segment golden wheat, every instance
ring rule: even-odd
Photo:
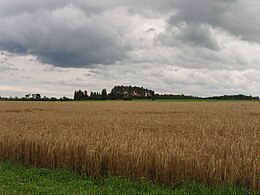
[[[216,185],[222,185],[230,183],[242,185],[255,190],[260,190],[260,104],[256,102],[199,102],[195,103],[189,102],[84,102],[53,103],[40,102],[0,102],[0,159],[16,161],[28,164],[53,168],[60,167],[68,167],[83,174],[99,177],[108,174],[130,178],[148,178],[154,181],[173,185],[185,181],[194,180]]]

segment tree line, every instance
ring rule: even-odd
[[[11,101],[70,101],[75,100],[73,101],[96,100],[122,100],[145,99],[149,99],[153,100],[160,99],[197,99],[220,100],[259,100],[259,97],[254,97],[250,95],[249,96],[240,94],[238,95],[228,95],[208,97],[199,97],[190,95],[178,94],[162,94],[156,93],[152,90],[141,87],[133,86],[125,86],[122,85],[113,87],[109,93],[108,93],[106,89],[103,89],[99,92],[92,92],[88,93],[87,90],[78,90],[74,91],[73,99],[64,96],[60,98],[52,97],[42,96],[38,93],[31,94],[27,94],[23,97],[19,98],[20,97],[10,97],[8,98],[0,96],[0,100]]]
[[[133,86],[126,86],[120,85],[122,86],[115,86],[108,94],[106,89],[104,89],[100,92],[92,92],[92,90],[88,96],[88,94],[87,90],[83,91],[79,90],[74,92],[74,100],[78,101],[83,100],[122,100],[143,99],[149,99],[153,100],[160,99],[199,99],[204,100],[202,99],[215,100],[259,100],[258,96],[254,97],[250,95],[249,96],[240,94],[238,95],[225,95],[221,96],[205,97],[200,97],[191,95],[177,94],[160,94],[156,93],[152,90],[146,89],[142,87]]]
[[[37,93],[33,93],[35,94],[27,94],[23,97],[16,97],[18,96],[12,97],[1,97],[0,95],[0,101],[68,101],[73,100],[69,98],[64,96],[64,97],[59,98],[53,97],[41,96],[41,94]]]
[[[241,94],[237,95],[230,95],[216,96],[203,98],[205,99],[222,100],[259,100],[259,97],[257,96],[254,97],[250,95],[248,96]]]

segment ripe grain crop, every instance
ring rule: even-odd
[[[85,175],[96,177],[101,177],[109,174],[133,179],[146,178],[161,183],[173,185],[192,180],[214,185],[236,184],[245,186],[249,189],[260,190],[260,102],[254,102],[132,102],[70,102],[66,103],[56,102],[0,102],[0,160],[8,160],[33,165],[52,168],[67,167]]]

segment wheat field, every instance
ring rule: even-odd
[[[8,160],[33,165],[52,168],[66,167],[85,175],[96,177],[101,177],[109,174],[126,178],[138,179],[143,178],[151,179],[155,182],[172,185],[177,185],[184,182],[194,180],[212,185],[221,185],[232,184],[241,185],[254,190],[260,190],[260,102],[254,102],[151,102],[133,102],[110,101],[102,102],[0,102],[0,160]]]

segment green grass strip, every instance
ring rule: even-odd
[[[183,195],[196,194],[200,195],[217,194],[215,195],[224,194],[222,195],[250,194],[246,190],[230,186],[219,188],[210,188],[205,185],[194,182],[180,186],[176,189],[172,189],[163,186],[155,185],[151,182],[144,181],[144,182],[131,181],[114,177],[109,177],[102,179],[95,179],[87,178],[66,170],[52,170],[41,168],[28,167],[16,164],[5,162],[0,162],[0,195],[36,195],[40,194],[49,195],[81,195],[89,194],[120,195],[127,194],[131,195],[138,194],[160,194],[164,195],[169,194]],[[255,195],[258,193],[250,193]]]

